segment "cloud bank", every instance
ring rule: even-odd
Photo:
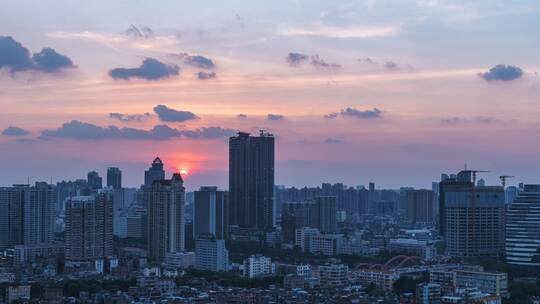
[[[64,138],[82,140],[126,139],[129,140],[167,140],[177,138],[202,139],[214,139],[227,137],[235,134],[235,130],[219,127],[204,127],[192,130],[182,130],[170,127],[166,125],[155,125],[152,129],[148,130],[133,128],[119,128],[115,126],[111,126],[103,127],[89,123],[82,122],[77,120],[73,120],[65,123],[60,127],[55,129],[41,131],[41,139],[58,138]]]

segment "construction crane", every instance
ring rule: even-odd
[[[491,171],[483,170],[464,170],[461,172],[470,173],[472,174],[472,181],[475,185],[476,183],[476,174],[479,173],[488,173]]]
[[[502,185],[502,187],[505,188],[506,184],[506,179],[509,178],[513,178],[516,176],[502,175],[498,177],[500,178]]]

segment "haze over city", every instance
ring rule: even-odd
[[[167,174],[182,170],[188,190],[204,185],[227,186],[228,151],[227,139],[239,130],[257,135],[262,128],[276,136],[276,185],[319,185],[322,181],[342,182],[348,185],[366,185],[371,181],[388,188],[407,186],[431,188],[431,182],[439,180],[441,172],[456,172],[465,167],[492,171],[483,177],[493,184],[498,182],[497,175],[510,174],[520,178],[509,182],[535,182],[540,168],[538,135],[540,107],[539,8],[538,1],[295,1],[93,1],[77,3],[62,1],[8,1],[0,11],[0,184],[83,178],[92,169],[104,175],[108,166],[121,167],[125,185],[138,186],[143,183],[141,173],[157,155],[165,162]]]

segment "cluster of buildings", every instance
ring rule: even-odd
[[[166,177],[163,161],[158,156],[144,173],[144,183],[138,188],[123,188],[121,169],[113,167],[107,169],[106,186],[97,172],[89,172],[86,179],[60,182],[54,185],[43,182],[0,188],[0,251],[4,253],[0,262],[0,278],[16,287],[13,283],[66,275],[76,278],[91,276],[136,277],[140,286],[171,296],[181,291],[171,276],[180,276],[192,268],[205,272],[230,273],[252,280],[270,277],[283,277],[282,285],[267,292],[285,289],[292,296],[308,301],[323,288],[358,299],[373,297],[364,291],[368,285],[392,293],[396,281],[404,277],[430,276],[428,280],[418,285],[412,298],[417,303],[467,303],[473,300],[493,303],[509,296],[507,274],[465,269],[461,261],[472,258],[504,258],[508,264],[540,268],[540,185],[523,185],[519,187],[487,186],[482,180],[476,181],[477,170],[464,170],[454,175],[443,174],[440,183],[433,183],[432,189],[401,188],[397,190],[376,189],[375,184],[355,187],[325,183],[320,187],[289,188],[274,185],[274,136],[263,131],[256,137],[242,132],[229,140],[229,186],[226,191],[212,185],[187,194],[181,173]],[[231,243],[260,244],[287,252],[300,252],[314,260],[290,264],[285,256],[268,257],[255,250],[233,260],[228,248]],[[371,263],[352,265],[333,260],[340,255],[374,258],[385,254],[395,258],[382,265]],[[24,299],[25,289],[8,289],[7,299]],[[194,291],[202,297],[211,290]]]

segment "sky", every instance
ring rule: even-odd
[[[417,187],[426,189],[444,173],[456,173],[464,167],[492,171],[482,175],[489,184],[499,184],[498,175],[516,175],[508,184],[520,182],[540,183],[540,35],[540,3],[534,0],[526,1],[365,0],[213,1],[146,1],[140,0],[96,1],[20,1],[3,2],[0,19],[0,185],[85,178],[87,172],[95,170],[105,177],[106,167],[120,167],[125,186],[139,186],[154,156],[164,160],[168,175],[183,169],[188,190],[204,185],[227,187],[228,137],[241,130],[255,134],[264,129],[276,136],[276,184],[292,186],[317,185],[323,182],[341,182],[353,186],[375,182],[379,188]]]

